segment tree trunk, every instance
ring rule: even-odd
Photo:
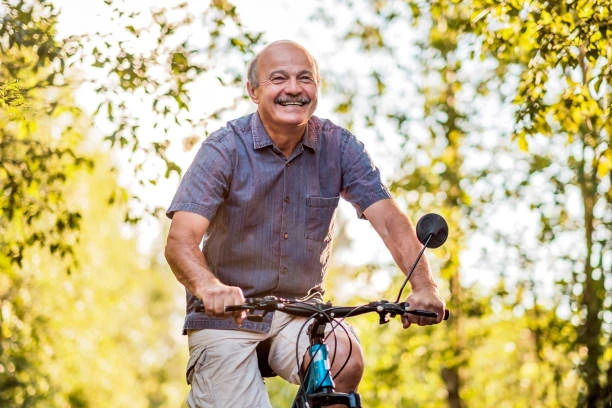
[[[585,139],[585,135],[582,135],[583,151],[583,159],[578,166],[578,181],[580,186],[584,210],[583,214],[586,252],[583,271],[584,279],[583,294],[579,301],[580,309],[586,309],[586,316],[584,322],[578,331],[577,341],[579,346],[585,346],[587,350],[587,357],[580,367],[580,373],[586,385],[586,392],[579,403],[584,406],[591,408],[604,407],[607,391],[601,386],[599,361],[602,356],[603,352],[600,342],[602,327],[602,321],[599,315],[602,310],[604,294],[603,281],[603,270],[598,279],[594,278],[594,271],[600,268],[594,268],[592,264],[594,247],[593,243],[594,227],[594,206],[597,200],[596,168],[591,169],[591,174],[586,170],[585,155],[587,150],[591,150]]]
[[[444,380],[446,387],[448,395],[447,399],[449,408],[465,408],[463,402],[459,394],[461,383],[458,367],[455,366],[451,367],[443,367],[441,370],[441,376]]]

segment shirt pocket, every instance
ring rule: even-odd
[[[306,198],[306,214],[305,237],[312,240],[318,241],[331,240],[330,228],[339,200],[339,196],[333,197],[324,197],[310,196]]]

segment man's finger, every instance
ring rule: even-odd
[[[245,319],[246,315],[246,311],[242,310],[237,310],[232,313],[236,324],[240,326],[243,320]],[[232,306],[233,305],[238,305],[244,303],[238,299],[235,298],[237,297],[234,297]]]
[[[240,305],[244,303],[244,297],[241,289],[237,287],[232,287],[232,294],[231,292],[232,297],[231,299],[232,305]],[[242,310],[233,312],[233,316],[236,324],[240,326],[246,317],[246,311]]]
[[[402,316],[402,318],[403,328],[405,329],[411,326],[411,323],[407,316]]]
[[[220,306],[222,309],[223,305],[221,300],[221,303],[217,297],[213,297],[212,302],[212,308],[211,313],[213,316],[217,316],[219,314],[219,310]]]
[[[214,297],[210,297],[206,299],[205,308],[205,313],[210,316],[214,316],[216,312],[215,311],[215,299]]]
[[[246,311],[238,311],[234,312],[234,319],[237,325],[240,326],[245,319],[246,317]]]
[[[419,316],[419,322],[418,324],[422,326],[427,325],[433,325],[438,323],[438,318],[436,317],[437,318],[423,316]]]
[[[419,322],[419,316],[409,313],[404,316],[409,322],[418,324]]]

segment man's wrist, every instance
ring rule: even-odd
[[[431,280],[432,279],[428,279],[423,281],[419,280],[414,281],[410,280],[411,287],[413,292],[418,291],[418,292],[425,291],[438,293],[438,286],[435,281]]]
[[[221,281],[215,276],[211,273],[208,273],[200,279],[198,279],[197,283],[194,283],[193,290],[192,294],[199,298],[201,298],[202,293],[205,292],[213,286],[222,285]],[[211,276],[205,276],[209,274]]]
[[[427,257],[423,256],[420,260],[415,269],[409,281],[413,291],[422,291],[437,292],[438,288],[437,283],[433,279],[429,264]],[[410,270],[408,267],[404,271]]]

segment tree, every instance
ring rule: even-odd
[[[173,277],[153,258],[139,253],[135,240],[124,237],[125,232],[121,230],[128,194],[123,192],[115,203],[109,205],[106,198],[113,190],[119,192],[109,161],[102,153],[91,156],[96,165],[94,172],[76,172],[68,177],[69,185],[63,192],[65,199],[77,207],[82,215],[81,240],[73,246],[73,256],[77,258],[79,266],[72,275],[65,275],[66,262],[43,248],[30,248],[20,267],[14,265],[0,269],[0,404],[4,407],[96,407],[105,405],[150,407],[175,406],[187,395],[183,372],[186,359],[180,334],[181,307],[175,303],[181,292]]]
[[[586,349],[586,355],[579,368],[585,387],[580,394],[578,404],[589,406],[603,406],[609,402],[610,362],[604,360],[603,347],[610,334],[604,329],[603,314],[606,297],[604,285],[604,271],[610,269],[603,256],[610,244],[610,184],[612,155],[609,144],[612,126],[610,122],[610,81],[612,70],[610,11],[607,1],[576,1],[567,3],[529,2],[511,2],[501,5],[485,2],[477,5],[474,31],[483,38],[483,53],[496,56],[501,63],[520,66],[519,84],[514,102],[517,106],[514,136],[522,149],[532,154],[530,181],[543,174],[549,181],[552,200],[537,200],[535,205],[541,212],[541,243],[550,243],[562,238],[563,232],[572,231],[582,235],[580,251],[568,257],[572,272],[562,280],[560,288],[569,294],[569,287],[579,285],[583,290],[568,297],[578,322],[573,346]],[[582,207],[581,215],[572,216],[569,205],[573,191],[579,191]],[[559,145],[566,146],[558,155],[554,147]],[[564,163],[564,168],[556,169],[555,163]],[[496,24],[501,28],[494,30],[488,28]]]
[[[81,112],[72,102],[62,76],[64,67],[56,62],[64,57],[66,45],[55,40],[53,33],[56,15],[49,4],[27,8],[20,2],[8,11],[5,3],[0,10],[7,12],[0,26],[0,134],[0,183],[4,191],[0,198],[1,218],[0,225],[6,233],[0,240],[1,264],[11,263],[22,265],[26,248],[38,245],[47,247],[51,252],[64,256],[72,254],[73,232],[79,227],[81,218],[79,213],[69,208],[62,197],[63,185],[69,175],[76,170],[91,165],[91,161],[76,148],[83,138],[79,124],[85,121]]]

